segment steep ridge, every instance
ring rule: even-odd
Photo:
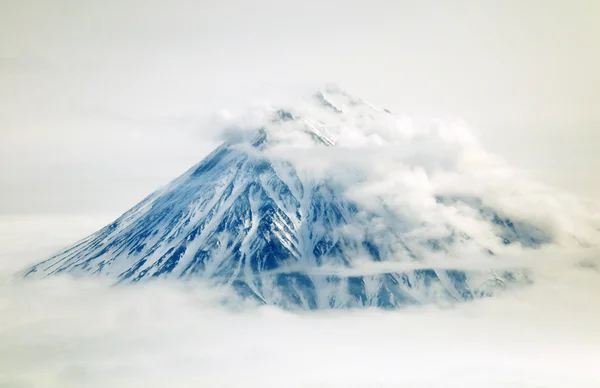
[[[371,306],[394,308],[410,304],[460,301],[489,295],[507,283],[527,281],[522,271],[467,271],[423,267],[404,271],[360,274],[346,272],[362,262],[383,263],[419,263],[428,254],[460,251],[461,247],[469,247],[491,257],[495,253],[457,228],[445,237],[421,239],[394,225],[403,221],[399,218],[364,209],[340,190],[334,177],[309,178],[299,173],[292,162],[270,157],[266,151],[279,141],[279,135],[290,126],[310,138],[319,147],[334,147],[349,111],[355,109],[361,118],[390,114],[335,89],[317,93],[312,99],[314,118],[279,109],[273,111],[268,122],[249,141],[227,142],[166,187],[152,194],[108,226],[49,259],[28,269],[24,276],[30,277],[60,274],[107,276],[119,283],[133,283],[158,278],[190,280],[200,278],[215,284],[229,286],[243,297],[292,309],[350,308]],[[441,206],[459,203],[477,210],[479,220],[490,224],[505,245],[518,244],[534,249],[551,241],[550,237],[533,225],[510,219],[483,205],[479,199],[438,196],[435,201]],[[389,226],[375,231],[370,227],[374,220]],[[334,125],[321,119],[326,115],[334,115]],[[334,98],[346,103],[335,105]]]

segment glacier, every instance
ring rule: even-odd
[[[118,284],[146,282],[158,279],[200,280],[232,290],[238,296],[258,303],[303,310],[376,307],[387,309],[425,303],[452,303],[489,296],[509,285],[529,282],[527,271],[516,269],[464,269],[440,266],[428,268],[426,258],[432,255],[458,255],[462,252],[474,252],[493,261],[498,246],[491,247],[454,225],[445,225],[447,233],[441,236],[425,236],[414,233],[416,226],[396,214],[381,197],[379,208],[367,207],[347,193],[334,174],[308,174],[291,159],[276,157],[270,152],[283,142],[300,142],[325,153],[337,148],[346,126],[355,125],[371,128],[395,118],[393,114],[335,88],[329,88],[312,95],[301,108],[271,108],[261,124],[222,144],[203,160],[166,186],[153,193],[104,228],[48,259],[25,270],[22,276],[29,278],[63,274],[106,277]],[[535,250],[552,242],[552,236],[539,227],[524,220],[512,219],[473,195],[439,195],[433,197],[433,205],[442,208],[459,206],[491,230],[500,246],[515,246]],[[364,262],[376,264],[420,264],[414,268],[360,272]]]

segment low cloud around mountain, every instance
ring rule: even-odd
[[[269,307],[227,309],[219,304],[220,296],[205,289],[158,283],[135,287],[110,287],[97,279],[73,279],[57,277],[41,282],[14,282],[11,276],[15,271],[109,221],[109,216],[93,220],[88,217],[42,217],[34,219],[1,219],[2,237],[0,304],[0,387],[161,387],[165,386],[274,387],[358,387],[369,386],[394,387],[401,385],[424,388],[440,387],[497,388],[506,386],[595,388],[600,380],[595,362],[600,356],[600,313],[596,299],[599,292],[600,276],[599,263],[593,260],[575,261],[570,257],[523,259],[538,274],[533,285],[502,296],[444,309],[436,307],[415,307],[393,312],[351,311],[297,315]]]

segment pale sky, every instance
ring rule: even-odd
[[[218,129],[206,125],[206,118],[221,108],[236,109],[270,91],[298,85],[335,82],[348,91],[379,106],[416,117],[463,118],[479,132],[487,148],[541,180],[584,197],[600,197],[600,4],[597,0],[447,1],[237,1],[128,0],[118,1],[0,0],[0,213],[120,213],[197,162],[215,146]]]

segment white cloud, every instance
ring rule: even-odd
[[[2,218],[0,312],[0,387],[163,387],[167,386],[254,387],[354,387],[374,386],[449,387],[594,387],[600,384],[600,373],[596,367],[600,352],[600,306],[596,300],[600,287],[600,272],[596,252],[580,266],[581,252],[564,252],[554,256],[526,255],[507,259],[527,264],[534,272],[534,284],[497,297],[442,309],[430,306],[387,312],[372,310],[293,314],[273,308],[235,307],[231,309],[219,305],[221,292],[178,284],[154,283],[129,287],[111,287],[97,279],[75,280],[58,277],[41,281],[14,282],[10,277],[20,267],[47,255],[64,244],[98,228],[110,218],[66,217],[15,218]],[[459,266],[479,266],[477,261],[462,261]]]
[[[542,184],[509,165],[501,158],[486,151],[480,141],[465,123],[454,121],[412,121],[404,117],[398,118],[382,110],[375,109],[362,100],[333,93],[326,96],[343,114],[305,101],[292,104],[291,113],[298,118],[292,122],[271,123],[266,126],[276,145],[264,152],[270,157],[291,162],[304,175],[317,179],[329,179],[364,209],[382,217],[391,211],[397,220],[383,222],[421,239],[445,237],[455,230],[462,231],[479,244],[496,252],[519,250],[513,246],[505,247],[493,226],[483,220],[479,213],[482,209],[522,224],[529,232],[563,247],[597,246],[600,242],[599,209],[597,205],[579,200],[566,192]],[[315,129],[336,140],[336,147],[327,147],[313,142],[303,131]],[[240,123],[248,121],[242,116]],[[447,199],[440,202],[439,197]]]

